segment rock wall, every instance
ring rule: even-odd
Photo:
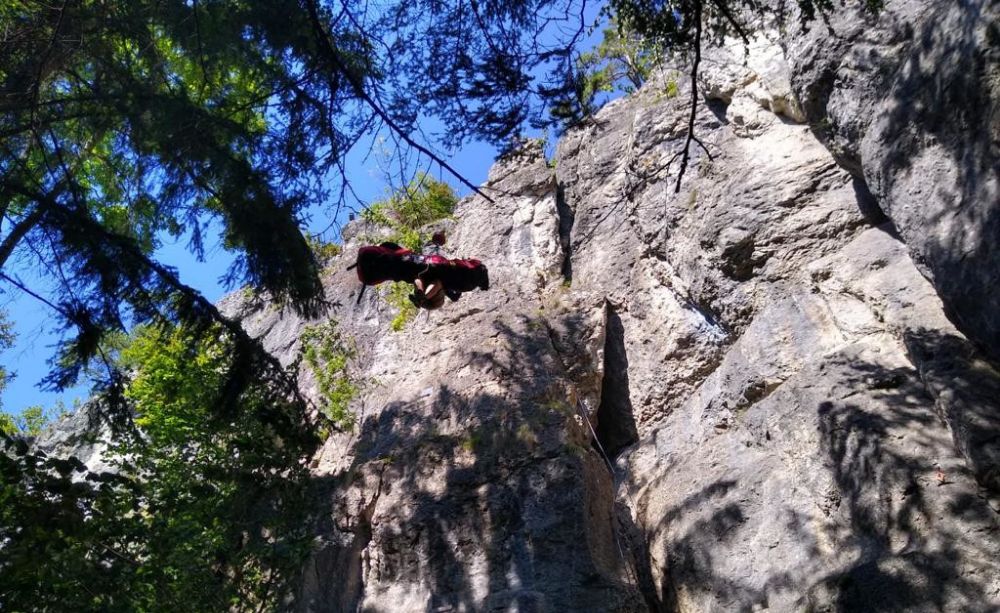
[[[600,392],[604,302],[583,310],[563,304],[562,253],[555,177],[543,158],[533,149],[496,166],[488,183],[496,202],[474,199],[460,203],[456,223],[448,223],[449,245],[454,254],[483,257],[491,267],[491,291],[470,293],[435,313],[424,313],[397,334],[388,329],[395,312],[373,291],[355,305],[360,286],[354,273],[345,271],[349,256],[331,264],[326,289],[343,304],[331,314],[358,345],[355,374],[366,390],[354,406],[357,428],[331,437],[316,460],[319,520],[316,550],[306,569],[296,608],[309,611],[538,610],[639,610],[644,604],[639,590],[629,581],[623,553],[616,539],[613,477],[602,459],[590,448],[591,432],[584,418]],[[234,296],[225,308],[242,315],[252,333],[264,335],[266,347],[292,360],[304,322],[267,306],[256,310]],[[355,226],[346,232],[348,254],[364,239],[365,229]],[[302,387],[314,392],[307,376]]]
[[[800,27],[792,27],[783,41],[792,64],[791,83],[815,132],[854,176],[863,178],[902,236],[917,266],[930,277],[959,328],[995,358],[1000,357],[1000,294],[994,290],[1000,268],[1000,253],[995,247],[1000,228],[1000,8],[994,0],[964,0],[953,2],[890,0],[876,19],[851,10],[836,11],[826,25],[804,33]]]
[[[469,611],[994,610],[1000,606],[1000,439],[998,427],[1000,376],[982,350],[995,354],[993,285],[998,270],[994,252],[996,112],[989,78],[968,101],[939,96],[965,56],[949,50],[948,36],[969,34],[960,51],[982,59],[972,74],[993,69],[986,4],[890,2],[876,29],[846,10],[831,20],[832,44],[817,29],[756,38],[747,58],[740,47],[707,53],[702,86],[711,100],[697,114],[698,148],[680,192],[674,194],[675,154],[684,140],[687,100],[659,81],[603,109],[592,123],[566,135],[550,162],[532,145],[496,164],[481,196],[464,199],[448,228],[450,255],[481,257],[490,267],[493,286],[388,333],[391,308],[372,294],[355,306],[358,286],[344,258],[331,266],[326,287],[342,304],[331,314],[358,343],[357,375],[367,382],[354,431],[332,436],[317,459],[317,545],[293,608],[310,611]],[[244,313],[250,326],[281,355],[294,356],[301,321],[267,308]],[[934,114],[991,117],[979,133],[928,116]],[[925,95],[912,72],[918,68],[943,89]],[[348,255],[367,232],[355,226],[346,231]]]

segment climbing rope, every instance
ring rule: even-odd
[[[602,445],[581,401],[578,399],[576,405],[581,418],[585,421],[591,433],[593,441],[608,468],[612,478],[613,487],[617,488],[619,476],[609,456]],[[619,554],[620,559],[625,569],[627,578],[634,586],[639,587],[639,582],[638,573],[626,559],[619,534],[619,530],[612,526],[612,531],[614,535]],[[625,493],[632,508],[636,508],[630,492],[626,486]],[[612,517],[612,522],[616,522],[617,518],[613,512]]]

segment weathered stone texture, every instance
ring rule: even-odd
[[[996,358],[1000,356],[1000,292],[995,291],[1000,254],[996,247],[1000,233],[1000,5],[991,0],[948,2],[890,0],[877,18],[864,17],[852,8],[835,12],[828,27],[813,27],[808,34],[793,26],[784,41],[792,67],[792,85],[802,102],[807,119],[842,164],[865,181],[904,239],[918,267],[931,278],[960,329]]]
[[[1000,603],[1000,377],[984,353],[999,355],[997,221],[996,3],[891,1],[876,22],[839,9],[826,26],[756,37],[746,58],[741,46],[707,52],[696,127],[707,152],[697,146],[679,193],[673,191],[687,118],[687,82],[673,98],[663,76],[628,99],[616,101],[560,142],[552,164],[532,145],[497,162],[480,196],[463,199],[447,228],[449,255],[481,258],[490,268],[492,287],[418,318],[397,334],[388,330],[393,311],[374,291],[355,304],[360,285],[346,267],[356,246],[378,231],[356,223],[345,230],[345,255],[333,261],[325,277],[328,295],[340,304],[329,313],[358,346],[353,373],[365,388],[353,406],[356,428],[330,437],[316,458],[316,544],[292,608],[304,611],[997,611]],[[233,296],[223,304],[287,364],[294,360],[305,321],[267,304]],[[315,395],[316,383],[304,372],[301,387]],[[598,449],[616,457],[613,474]]]
[[[329,483],[319,544],[297,606],[309,610],[775,610],[991,610],[1000,605],[997,403],[1000,376],[948,319],[934,286],[916,268],[894,227],[880,217],[865,183],[845,170],[803,121],[815,109],[789,93],[796,80],[776,45],[762,36],[744,67],[732,50],[717,50],[701,84],[713,100],[698,113],[697,129],[710,154],[696,149],[687,179],[675,195],[676,153],[684,138],[686,101],[656,83],[604,109],[592,123],[568,134],[558,146],[553,170],[532,146],[498,163],[484,188],[496,202],[477,197],[462,201],[451,229],[451,253],[481,257],[490,267],[494,287],[419,319],[398,335],[385,332],[390,313],[374,296],[354,308],[350,273],[331,274],[331,294],[345,297],[335,317],[361,341],[360,373],[375,382],[358,404],[358,432],[332,438],[318,459],[317,474]],[[604,466],[585,416],[602,447],[618,457],[614,475]]]

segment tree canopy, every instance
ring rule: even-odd
[[[223,393],[230,339],[219,326],[209,335],[194,334],[182,325],[168,331],[155,327],[141,328],[122,350],[121,363],[134,374],[124,391],[133,407],[137,429],[115,438],[103,454],[110,471],[95,473],[76,460],[43,455],[9,438],[0,445],[0,603],[9,611],[250,611],[274,609],[287,589],[287,578],[293,576],[309,546],[306,456],[314,444],[306,431],[301,438],[290,438],[291,424],[275,422],[276,406],[289,402],[254,382],[240,395],[240,411],[223,419],[212,411],[212,397]],[[84,410],[95,415],[99,407],[93,404]]]

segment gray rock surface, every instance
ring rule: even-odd
[[[48,426],[32,443],[33,450],[42,452],[47,455],[62,458],[73,456],[94,473],[113,472],[117,470],[107,459],[108,442],[111,437],[112,427],[97,402],[91,401],[84,404],[74,411],[61,416],[58,420]],[[73,472],[73,480],[82,480],[85,475],[81,472]]]
[[[708,52],[696,129],[708,152],[696,149],[680,193],[674,193],[675,154],[683,143],[688,101],[658,82],[604,108],[592,123],[566,134],[550,163],[534,145],[497,162],[484,189],[494,201],[470,196],[447,223],[449,256],[481,258],[490,268],[492,287],[419,317],[397,333],[389,331],[394,309],[372,291],[356,304],[360,284],[346,268],[355,249],[378,230],[358,224],[345,228],[345,255],[331,261],[323,282],[336,305],[329,314],[357,349],[350,370],[363,389],[352,405],[355,428],[331,435],[314,460],[316,540],[291,609],[302,611],[997,611],[1000,602],[1000,374],[984,352],[997,356],[996,295],[996,79],[990,20],[996,2],[890,2],[875,28],[846,9],[831,16],[832,37],[818,28],[756,38],[746,59],[740,47]],[[221,304],[286,364],[295,362],[307,322],[261,299],[237,294]],[[305,369],[299,383],[315,398],[317,383]]]
[[[878,18],[862,16],[851,6],[833,13],[827,27],[815,26],[807,34],[793,24],[783,42],[792,66],[791,84],[802,102],[806,117],[840,162],[865,181],[903,237],[918,268],[931,278],[959,328],[995,358],[1000,356],[1000,293],[995,289],[1000,269],[1000,252],[995,248],[1000,236],[1000,5],[992,0],[937,2],[926,0],[888,0]]]
[[[701,78],[713,101],[698,115],[698,132],[713,158],[698,150],[681,191],[674,195],[671,159],[683,141],[685,101],[654,82],[632,98],[609,104],[592,123],[565,136],[551,166],[532,148],[497,163],[486,186],[495,203],[477,197],[462,201],[451,230],[451,253],[482,258],[491,268],[493,288],[420,318],[397,335],[385,332],[392,310],[373,298],[354,308],[351,274],[335,272],[328,287],[345,305],[334,315],[360,342],[359,372],[376,383],[358,403],[358,431],[331,439],[317,461],[317,477],[328,482],[324,519],[297,606],[304,610],[424,611],[797,610],[993,610],[1000,606],[997,372],[947,318],[941,300],[890,224],[872,228],[871,195],[802,121],[809,115],[790,93],[794,78],[778,46],[762,37],[746,66],[722,49]],[[617,458],[614,473],[604,466],[590,427],[603,449]]]
[[[560,240],[555,177],[538,150],[528,149],[496,166],[487,187],[497,197],[494,205],[480,199],[461,202],[448,240],[451,254],[484,258],[491,267],[491,291],[469,293],[437,312],[421,315],[398,334],[388,330],[394,310],[373,291],[355,305],[359,284],[346,256],[333,262],[326,277],[327,293],[343,304],[330,313],[358,347],[353,371],[365,390],[352,408],[358,418],[354,431],[332,435],[314,462],[319,514],[315,551],[307,566],[295,608],[314,611],[535,610],[630,611],[642,608],[641,592],[628,580],[624,556],[615,539],[614,483],[606,464],[591,449],[582,393],[594,403],[600,387],[600,357],[603,346],[603,302],[583,311],[561,303],[563,255]],[[227,312],[241,315],[248,329],[289,364],[295,357],[302,328],[311,323],[262,303],[257,307],[234,295],[222,305]],[[351,254],[367,233],[351,228],[345,251]],[[317,392],[307,372],[300,383],[307,394]]]

